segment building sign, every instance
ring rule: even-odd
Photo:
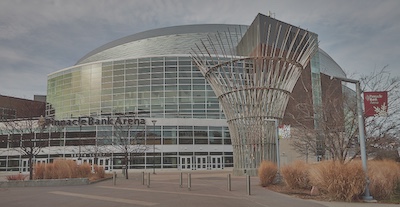
[[[291,130],[290,125],[280,125],[279,128],[279,138],[284,139],[290,138],[291,134]]]
[[[387,91],[383,91],[379,92],[364,92],[364,99],[365,115],[366,117],[377,116],[387,116],[388,104],[388,95]]]
[[[146,124],[146,120],[145,119],[141,119],[134,117],[118,117],[114,118],[108,117],[103,118],[85,117],[80,117],[76,119],[58,120],[50,119],[46,119],[46,125],[61,126],[83,126],[104,125],[142,125]]]

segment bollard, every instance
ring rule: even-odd
[[[145,185],[145,174],[143,171],[141,176],[142,184],[143,185]]]
[[[180,183],[180,188],[182,188],[183,182],[183,174],[181,171],[180,176],[180,182],[179,185]]]
[[[231,174],[228,174],[227,186],[227,190],[230,191],[231,191]]]
[[[147,178],[147,186],[149,189],[150,185],[150,173],[148,173]]]
[[[251,191],[250,184],[251,186],[250,180],[250,176],[248,175],[246,175],[246,181],[247,195],[251,195]]]
[[[113,175],[113,185],[116,185],[116,172],[114,170]]]
[[[187,185],[189,192],[191,189],[191,175],[192,174],[188,173],[188,181]]]

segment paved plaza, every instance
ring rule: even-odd
[[[127,180],[119,173],[116,180],[115,186],[112,179],[88,185],[74,186],[42,187],[28,187],[0,188],[0,200],[1,206],[20,206],[41,207],[48,206],[67,207],[92,206],[101,207],[150,206],[174,207],[193,206],[218,207],[224,206],[235,207],[286,207],[291,206],[306,207],[393,207],[398,205],[370,203],[321,202],[317,201],[300,199],[290,196],[273,192],[261,187],[256,176],[251,179],[251,196],[247,193],[245,177],[231,176],[231,191],[228,190],[228,178],[229,170],[222,171],[156,171],[156,175],[149,171],[145,172],[146,178],[148,173],[150,173],[150,186],[147,186],[147,179],[144,186],[142,183],[142,175],[141,171],[136,171],[129,174],[130,178]],[[190,189],[188,189],[188,173],[190,173],[191,181]],[[0,179],[4,180],[4,173],[0,172]],[[182,172],[182,186],[180,186],[180,177]]]

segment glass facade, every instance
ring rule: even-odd
[[[41,160],[45,159],[47,163],[59,158],[75,159],[79,158],[89,160],[94,163],[94,158],[113,160],[111,169],[121,169],[123,166],[123,160],[124,154],[118,145],[119,136],[116,136],[116,131],[121,132],[132,144],[134,140],[140,140],[140,143],[136,142],[136,145],[148,146],[148,150],[140,151],[131,150],[129,153],[129,167],[143,169],[155,167],[158,168],[180,168],[178,160],[180,156],[211,156],[220,155],[223,161],[225,167],[232,167],[233,163],[232,151],[207,151],[207,147],[218,145],[222,147],[225,145],[229,150],[231,143],[231,139],[228,127],[216,126],[149,126],[144,125],[137,127],[126,127],[119,129],[114,126],[96,126],[54,127],[48,128],[42,132],[36,132],[34,135],[36,141],[46,142],[49,148],[35,158]],[[21,167],[21,160],[29,158],[23,155],[0,155],[0,171],[24,171]],[[6,141],[11,135],[4,131],[0,133],[0,150],[7,149],[11,147]],[[190,145],[194,145],[198,146],[199,151],[193,150],[176,150],[180,144],[186,148]],[[160,148],[175,148],[175,150],[160,150]],[[156,150],[152,151],[153,144]],[[155,165],[153,162],[153,156],[155,159]]]
[[[233,163],[230,134],[217,98],[199,70],[195,67],[189,55],[171,56],[163,56],[136,58],[90,63],[71,67],[49,75],[48,80],[48,90],[46,116],[51,119],[60,120],[75,119],[81,117],[116,117],[133,116],[147,119],[146,124],[131,128],[124,129],[123,134],[130,139],[142,136],[141,144],[147,147],[143,152],[130,152],[131,158],[129,162],[129,168],[148,168],[152,167],[161,168],[180,168],[180,157],[190,158],[194,165],[196,157],[206,157],[209,162],[212,157],[217,156],[220,163],[215,166],[226,167],[232,167]],[[50,142],[52,147],[66,148],[68,153],[62,156],[75,158],[82,156],[93,157],[93,152],[83,150],[90,148],[109,148],[108,153],[104,153],[111,161],[113,169],[121,168],[124,164],[123,155],[117,148],[114,125],[105,125],[101,126],[68,126],[62,129],[66,132],[55,135],[59,141]],[[77,155],[75,149],[72,153],[70,146],[81,146],[81,154]],[[158,120],[158,124],[153,126],[149,119]],[[196,167],[192,166],[182,166],[186,169]],[[152,150],[153,145],[156,150]],[[209,169],[211,165],[207,165]]]
[[[223,119],[224,115],[219,106],[218,100],[213,91],[200,72],[193,64],[190,57],[180,56],[142,58],[113,61],[77,66],[50,75],[48,81],[48,93],[47,117],[58,119],[66,119],[87,116],[124,115],[137,113],[139,116],[159,118],[200,118]]]

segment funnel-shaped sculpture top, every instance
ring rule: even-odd
[[[273,122],[267,121],[272,119],[279,120],[283,118],[289,97],[302,71],[308,63],[312,55],[317,49],[317,38],[315,34],[262,15],[258,15],[237,46],[220,49],[220,45],[224,45],[221,38],[210,38],[195,49],[192,56],[196,64],[213,89],[221,104],[228,122],[234,151],[234,173],[256,175],[258,164],[263,160],[276,161],[276,129]],[[235,56],[214,53],[213,51],[233,50],[237,51]]]

